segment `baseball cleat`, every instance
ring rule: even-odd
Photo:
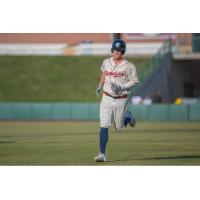
[[[135,127],[136,123],[136,121],[134,117],[132,115],[131,122],[130,120],[129,124],[131,127]]]
[[[126,111],[126,117],[129,118],[130,118],[130,120],[129,124],[131,127],[135,127],[136,123],[136,121],[134,117],[133,117],[131,112],[130,111]]]
[[[108,161],[106,157],[103,153],[98,153],[100,154],[95,157],[94,158],[95,161],[98,162],[107,162]]]

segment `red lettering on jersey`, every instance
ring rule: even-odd
[[[110,72],[106,71],[105,74],[107,76],[120,77],[121,77],[125,74],[122,72]]]

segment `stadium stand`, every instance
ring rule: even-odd
[[[0,55],[64,55],[64,52],[67,47],[67,44],[57,43],[59,44],[53,43],[46,43],[48,44],[36,43],[32,44],[26,43],[22,44],[8,43],[0,43]]]
[[[0,43],[0,55],[51,55],[49,56],[56,55],[110,55],[110,43],[82,43],[78,45],[74,46],[68,46],[67,44],[57,43],[59,44],[51,43],[46,43],[44,44],[40,43],[30,44],[28,43],[24,44],[4,43]],[[137,56],[137,55],[142,56],[146,55],[151,56],[149,55],[154,55],[162,45],[162,43],[142,43],[137,44],[128,44],[126,55]]]
[[[198,46],[196,43],[189,43],[193,45],[193,46],[190,46],[190,49],[195,49],[193,48],[194,44],[196,46],[195,52],[189,52],[179,51],[181,48],[181,43],[179,43],[178,50],[172,48],[172,44],[169,39],[163,46],[157,53],[157,54],[148,61],[145,66],[143,72],[139,74],[140,83],[137,87],[135,93],[143,97],[147,96],[152,96],[158,91],[160,92],[164,102],[174,102],[176,98],[180,97],[195,98],[200,98],[200,85],[199,81],[200,67],[200,54],[198,50],[197,52]],[[196,42],[200,41],[200,37],[198,41],[196,37],[195,37]],[[182,44],[185,45],[185,43]]]

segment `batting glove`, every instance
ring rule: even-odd
[[[111,88],[115,94],[120,94],[122,90],[121,86],[114,84],[113,85],[112,83]]]
[[[100,93],[101,89],[101,87],[99,85],[96,89],[96,96],[98,97]]]

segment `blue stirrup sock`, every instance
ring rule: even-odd
[[[130,117],[126,117],[124,120],[124,122],[125,128],[127,125],[131,120],[131,118]]]
[[[108,140],[108,128],[101,127],[100,132],[100,152],[104,154],[105,154],[105,151]]]

